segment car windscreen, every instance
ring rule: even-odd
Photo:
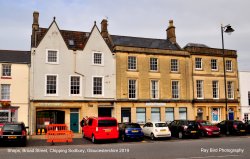
[[[22,126],[17,124],[7,124],[3,127],[3,131],[14,131],[12,130],[17,131],[22,131]]]
[[[167,127],[166,123],[155,123],[155,127]]]
[[[117,124],[116,120],[99,120],[98,123],[98,127],[112,127],[117,126]]]
[[[187,124],[190,125],[196,125],[198,124],[194,121],[188,121]]]
[[[126,128],[141,128],[139,124],[128,124],[127,123]]]
[[[207,121],[203,121],[199,123],[203,126],[212,126],[213,124]]]

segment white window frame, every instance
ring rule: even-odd
[[[2,84],[0,86],[1,86],[1,90],[0,91],[1,95],[0,98],[1,96],[0,100],[5,101],[10,101],[11,89],[11,85],[9,84]],[[8,92],[4,92],[6,94],[4,96],[9,98],[1,98],[3,97],[3,85],[8,86]],[[6,88],[5,90],[7,90]]]
[[[160,89],[159,84],[159,80],[150,80],[150,89],[151,99],[159,99],[159,87]],[[153,89],[153,82],[155,82],[155,87],[157,87]],[[156,97],[153,97],[153,93],[154,93]]]
[[[202,70],[203,68],[202,58],[198,57],[196,57],[195,60],[195,69],[198,70]],[[198,66],[197,62],[200,62],[200,67],[196,67]],[[200,59],[200,61],[196,61],[199,59]]]
[[[128,61],[127,62],[128,66],[128,70],[133,70],[133,71],[137,70],[137,57],[135,56],[128,56]],[[131,57],[135,58],[135,68],[130,68],[129,63],[130,65],[129,58]]]
[[[92,95],[93,97],[97,97],[104,96],[104,76],[92,76]],[[102,78],[102,94],[94,94],[94,78]]]
[[[152,71],[152,72],[158,72],[159,71],[159,59],[155,57],[150,57],[150,60],[149,60],[149,69],[150,69],[150,71]],[[158,69],[154,70],[154,69],[151,69],[151,59],[156,59],[156,62],[157,62],[156,68]],[[152,65],[153,65],[153,62]],[[154,65],[155,66],[155,65]],[[152,67],[153,67],[153,66]]]
[[[77,75],[70,75],[69,78],[69,96],[81,96],[82,94],[82,80],[81,76]],[[79,94],[71,94],[71,77],[79,77]]]
[[[55,49],[46,49],[46,63],[49,64],[59,64],[59,50]],[[57,55],[56,53],[57,59],[57,61],[55,62],[49,62],[48,59],[48,52],[50,51],[56,51]]]
[[[178,80],[172,80],[171,83],[171,89],[172,99],[180,99],[180,81]],[[177,95],[176,92],[174,92],[173,88],[173,83],[176,82],[177,82],[177,88],[178,86],[177,91]],[[178,96],[178,97],[177,98],[177,96]]]
[[[58,74],[45,74],[45,96],[58,96],[59,88],[59,82],[57,81],[59,81],[58,77],[59,78]],[[47,77],[50,76],[56,76],[56,94],[47,94]]]
[[[98,66],[104,66],[104,56],[103,52],[97,51],[93,51],[92,54],[92,64]],[[101,64],[94,63],[95,60],[94,59],[95,55],[94,57],[95,54],[101,54]]]
[[[128,94],[127,92],[128,96],[128,99],[137,99],[137,79],[128,79]],[[134,80],[135,82],[135,98],[130,98],[129,95],[129,82],[130,80]]]
[[[213,99],[219,99],[219,81],[212,81],[212,93]],[[217,95],[217,97],[214,97],[214,89],[216,89],[216,91],[215,91]],[[214,86],[215,83],[213,82],[216,82],[216,87],[214,87],[215,85]]]
[[[11,77],[12,68],[11,64],[2,64],[2,77]],[[6,73],[9,73],[9,75],[5,73],[6,70],[10,70]],[[7,66],[9,68],[4,68]],[[5,71],[4,72],[4,70],[5,70]]]
[[[179,60],[177,59],[171,59],[170,62],[170,66],[171,72],[179,72]],[[174,63],[175,64],[176,64],[176,67],[175,67]],[[175,68],[178,70],[174,70]],[[176,62],[176,63],[175,63],[175,62]]]
[[[197,99],[204,99],[204,81],[202,80],[196,80],[196,93]],[[201,82],[200,85],[201,90],[200,90],[198,91],[198,81]],[[197,94],[201,94],[201,96],[197,96],[199,95]],[[200,93],[199,92],[200,91]]]
[[[218,60],[216,59],[211,59],[211,70],[214,71],[218,71]],[[215,66],[216,66],[216,68],[212,68]]]
[[[228,72],[232,72],[233,71],[233,67],[232,60],[226,60],[225,66],[226,64],[225,68],[226,66],[226,71]]]
[[[227,97],[228,99],[234,99],[234,82],[233,81],[227,81]],[[229,88],[229,86],[231,82],[231,88]],[[231,90],[230,90],[231,89]],[[231,92],[230,92],[231,91]],[[230,96],[231,95],[231,96]]]

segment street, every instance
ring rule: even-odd
[[[56,158],[69,159],[75,159],[79,158],[84,159],[131,159],[193,159],[221,158],[244,159],[250,158],[250,136],[232,136],[228,137],[210,138],[190,139],[186,139],[182,140],[174,138],[170,140],[161,140],[153,141],[146,139],[140,142],[128,142],[124,143],[120,141],[117,143],[105,143],[93,144],[88,140],[80,138],[76,138],[73,143],[65,144],[67,143],[57,143],[53,146],[48,143],[44,140],[30,140],[27,147],[15,147],[9,146],[5,147],[1,147],[0,152],[0,158],[9,159],[21,158],[30,159],[47,159],[51,158],[56,159]]]

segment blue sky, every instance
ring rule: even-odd
[[[250,52],[248,47],[250,43],[250,23],[249,19],[250,11],[250,1],[246,0],[237,1],[235,0],[211,0],[207,1],[197,0],[150,0],[13,0],[9,1],[5,0],[0,0],[0,49],[17,50],[30,50],[30,40],[32,20],[32,12],[37,10],[40,14],[39,21],[40,27],[48,27],[55,16],[60,29],[69,30],[86,31],[90,31],[96,20],[99,27],[102,19],[107,17],[109,25],[108,28],[110,34],[166,39],[166,35],[165,31],[168,25],[168,20],[173,19],[176,30],[177,41],[182,48],[189,42],[206,44],[211,47],[221,48],[221,39],[220,24],[230,24],[236,31],[229,36],[224,35],[225,44],[225,48],[229,49],[238,50],[239,71],[250,71]]]

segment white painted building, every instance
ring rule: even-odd
[[[250,81],[250,72],[239,72],[240,93],[241,99],[240,97],[241,101],[240,100],[241,104],[241,120],[244,120],[245,121],[250,119],[250,83],[249,85]]]
[[[51,123],[65,123],[69,128],[75,132],[80,132],[79,121],[84,117],[98,114],[100,116],[114,115],[114,101],[116,93],[115,88],[116,83],[115,82],[115,58],[96,25],[95,23],[91,31],[92,32],[85,32],[61,30],[54,19],[49,28],[40,28],[38,21],[39,13],[35,11],[33,15],[32,36],[31,61],[31,80],[30,89],[31,111],[31,131],[39,134],[44,133],[45,126]]]

